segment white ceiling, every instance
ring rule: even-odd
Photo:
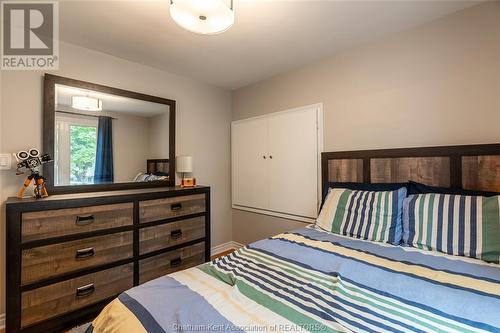
[[[201,36],[186,31],[177,26],[169,16],[169,0],[157,0],[151,1],[137,0],[91,1],[66,0],[60,2],[60,38],[65,41],[179,74],[187,76],[229,89],[239,88],[333,54],[339,50],[416,26],[478,3],[478,1],[443,0],[439,1],[412,0],[386,1],[359,1],[351,0],[339,1],[291,0],[235,0],[236,22],[230,30],[222,34],[213,36]]]
[[[68,86],[58,85],[56,87],[56,108],[61,111],[72,110],[70,111],[81,113],[89,113],[71,108],[73,96],[87,96],[97,98],[102,100],[103,112],[115,112],[142,117],[153,117],[168,112],[169,108],[167,105],[135,99],[88,90]],[[95,114],[99,112],[91,111],[90,113]]]

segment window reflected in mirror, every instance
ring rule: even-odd
[[[169,109],[168,105],[114,95],[57,84],[55,92],[55,122],[54,141],[55,145],[54,186],[160,181],[169,179]]]

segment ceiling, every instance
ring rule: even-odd
[[[153,117],[168,112],[169,108],[167,105],[129,98],[121,96],[108,94],[99,92],[61,85],[56,85],[56,108],[61,111],[65,111],[69,110],[74,112],[83,113],[99,113],[94,111],[88,111],[84,112],[71,108],[73,96],[87,96],[97,98],[102,100],[103,112],[117,112],[130,115],[142,117]]]
[[[187,76],[228,89],[236,89],[328,56],[340,50],[416,26],[478,3],[474,1],[447,0],[441,1],[410,0],[402,1],[373,1],[259,0],[235,0],[236,18],[234,26],[223,34],[212,36],[197,35],[184,30],[176,25],[169,16],[169,0],[138,0],[90,1],[66,0],[60,2],[60,38],[65,41],[178,74]]]

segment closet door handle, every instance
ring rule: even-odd
[[[79,297],[83,297],[91,295],[95,290],[95,287],[93,283],[87,285],[79,287],[76,290],[76,296]]]
[[[85,259],[94,256],[95,252],[93,247],[88,247],[90,248],[78,249],[76,252],[75,258],[78,259]]]
[[[266,156],[265,155],[261,156],[264,158],[262,159],[266,159]]]
[[[273,156],[271,155],[268,157],[271,159],[273,159]]]
[[[79,226],[83,226],[91,224],[96,221],[94,215],[89,215],[87,216],[77,216],[76,219],[75,224]]]
[[[172,259],[170,262],[170,267],[177,267],[181,265],[182,264],[182,260],[181,257],[177,257],[179,258]]]

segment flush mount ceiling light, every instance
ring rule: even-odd
[[[224,32],[232,26],[234,22],[234,15],[233,0],[170,0],[170,14],[172,18],[178,25],[187,30],[195,33],[207,35],[212,35]]]
[[[72,107],[79,110],[88,111],[102,111],[102,102],[100,99],[92,97],[86,96],[73,96],[72,99]]]

